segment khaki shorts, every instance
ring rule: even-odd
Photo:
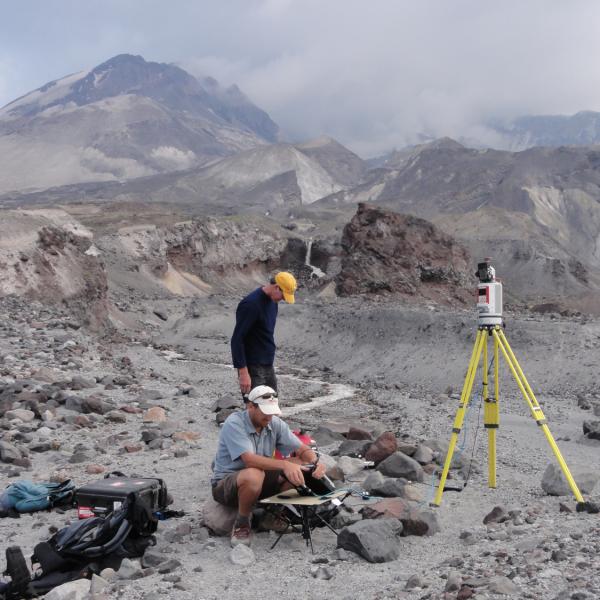
[[[237,478],[240,471],[230,474],[221,479],[213,486],[212,491],[214,500],[224,505],[238,508],[238,497]],[[282,484],[279,479],[282,472],[280,469],[273,471],[265,471],[265,476],[259,499],[267,498],[278,493]]]

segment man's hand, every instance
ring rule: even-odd
[[[283,471],[285,476],[290,483],[295,486],[300,486],[305,484],[304,476],[303,471],[307,470],[306,467],[302,467],[301,465],[288,461],[284,461],[283,466]]]
[[[319,462],[316,466],[315,470],[313,471],[312,476],[317,479],[321,479],[326,473],[326,467],[324,463]]]
[[[248,371],[248,367],[243,367],[238,370],[238,375],[241,393],[246,394],[251,391],[251,378]]]

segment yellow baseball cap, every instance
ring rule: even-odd
[[[297,287],[297,283],[295,277],[291,273],[287,272],[280,272],[275,275],[275,282],[281,290],[283,294],[283,298],[287,303],[292,304],[295,302],[294,293]]]

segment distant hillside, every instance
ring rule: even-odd
[[[561,115],[544,115],[524,116],[507,123],[492,123],[491,128],[501,136],[501,144],[504,149],[516,151],[538,146],[555,147],[569,145],[576,145],[580,146],[600,144],[600,112],[582,111],[571,116]]]
[[[517,153],[503,151],[470,149],[445,138],[398,154],[382,168],[371,171],[364,183],[350,190],[341,191],[317,202],[314,208],[324,208],[363,202],[381,204],[399,212],[423,217],[441,225],[444,230],[464,241],[474,256],[491,256],[499,260],[500,272],[509,280],[514,291],[522,297],[580,294],[600,289],[600,150],[588,147],[534,148]]]
[[[296,146],[288,144],[267,144],[229,156],[204,167],[134,179],[124,182],[97,182],[65,186],[32,193],[0,194],[0,205],[9,206],[44,203],[54,203],[90,200],[159,201],[193,206],[203,212],[212,210],[232,214],[254,207],[262,211],[278,207],[291,208],[309,204],[332,193],[358,185],[366,173],[366,165],[360,158],[331,138],[321,138]]]
[[[278,127],[266,113],[251,103],[236,86],[224,89],[212,78],[198,79],[174,65],[145,61],[142,57],[124,54],[115,57],[89,71],[74,74],[49,83],[0,109],[0,192],[39,189],[79,182],[121,180],[194,167],[234,153],[278,140]]]

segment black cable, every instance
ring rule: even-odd
[[[476,445],[478,434],[480,427],[481,421],[480,417],[481,409],[483,402],[483,385],[482,389],[479,394],[479,406],[477,423],[477,427],[475,432],[474,439],[471,456],[469,461],[469,465],[467,473],[465,477],[464,487],[466,487],[470,477],[472,466]],[[488,379],[488,387],[489,385],[489,378],[491,369],[494,363],[494,357],[492,357],[487,373]]]

